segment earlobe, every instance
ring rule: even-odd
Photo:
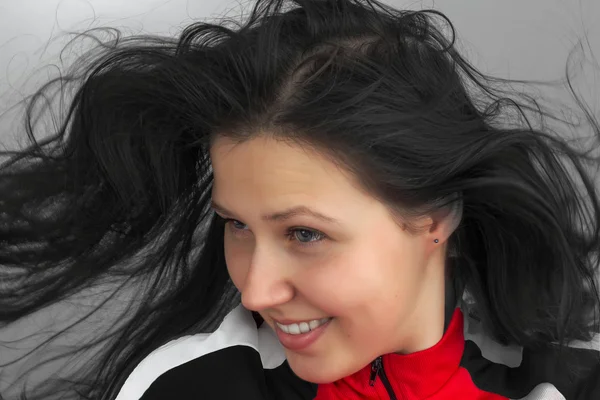
[[[462,199],[459,198],[448,206],[441,209],[433,215],[434,222],[431,227],[430,232],[431,234],[436,236],[433,241],[437,244],[441,241],[446,241],[458,227],[462,219],[463,205]]]

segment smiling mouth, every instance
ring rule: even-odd
[[[304,322],[288,324],[283,324],[276,322],[277,327],[287,334],[296,335],[307,333],[323,325],[328,322],[333,318],[328,317],[327,318],[317,319]]]

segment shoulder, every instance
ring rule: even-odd
[[[205,400],[229,398],[242,398],[250,400],[281,398],[297,400],[312,399],[316,390],[315,386],[298,379],[290,369],[285,359],[285,355],[275,335],[267,325],[257,329],[252,314],[240,305],[229,313],[215,332],[208,334],[199,334],[183,337],[172,341],[155,350],[139,363],[126,380],[115,400],[155,400],[169,398],[181,400],[201,398]]]

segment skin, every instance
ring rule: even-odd
[[[217,214],[228,220],[224,235],[226,263],[233,282],[241,293],[243,306],[259,313],[274,330],[274,320],[307,320],[334,317],[319,339],[305,350],[285,352],[290,366],[300,378],[316,383],[332,382],[358,371],[380,355],[394,352],[411,353],[431,347],[441,339],[444,331],[445,276],[444,265],[446,243],[452,225],[442,216],[425,216],[413,222],[426,228],[418,235],[407,232],[384,204],[363,191],[349,174],[315,151],[261,135],[240,144],[223,137],[216,138],[210,150],[214,173],[213,200]],[[299,213],[285,219],[267,220],[262,217],[297,206],[305,206],[336,221],[324,221],[314,216]]]

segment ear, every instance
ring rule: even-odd
[[[431,215],[432,221],[428,234],[431,238],[431,240],[438,239],[440,243],[445,243],[452,234],[458,227],[462,219],[463,209],[463,201],[461,196],[457,194],[452,203],[438,210]]]

